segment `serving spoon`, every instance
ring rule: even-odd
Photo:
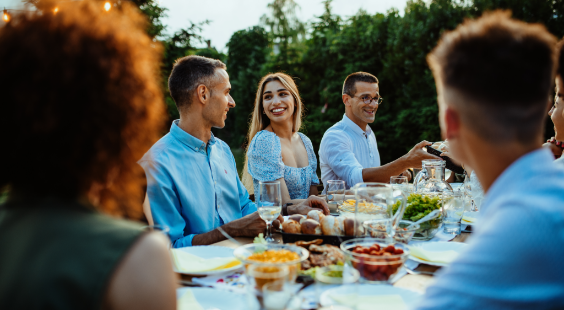
[[[419,220],[412,224],[407,227],[406,230],[409,230],[414,226],[433,219],[439,216],[441,211],[439,210],[434,210]]]

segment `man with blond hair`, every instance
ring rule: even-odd
[[[543,128],[553,86],[556,63],[555,50],[556,39],[541,25],[526,23],[511,19],[508,12],[494,12],[472,21],[467,21],[451,32],[446,33],[428,57],[437,85],[440,124],[443,136],[449,140],[452,156],[473,167],[486,193],[479,222],[468,245],[454,262],[437,276],[435,283],[427,289],[425,297],[418,305],[420,309],[564,309],[564,270],[562,263],[564,252],[564,169],[556,166],[549,150],[542,148]]]

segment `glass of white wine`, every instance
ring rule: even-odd
[[[281,212],[282,208],[282,203],[280,187],[280,181],[271,181],[265,182],[259,181],[259,194],[257,198],[257,207],[260,217],[266,222],[267,226],[265,240],[269,243],[278,243],[279,241],[273,238],[271,232],[272,226],[272,222],[277,219]]]

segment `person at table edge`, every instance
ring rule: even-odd
[[[440,272],[416,309],[564,309],[564,270],[562,263],[564,252],[564,168],[555,163],[550,150],[542,147],[543,131],[554,79],[556,40],[541,24],[534,25],[511,19],[509,11],[488,13],[476,20],[468,20],[454,30],[443,35],[437,47],[427,56],[437,85],[440,124],[443,136],[449,140],[451,153],[457,158],[473,167],[486,193],[480,212],[479,221],[468,244],[453,263]]]
[[[153,145],[138,163],[144,168],[147,178],[147,194],[154,224],[168,226],[173,248],[214,243],[226,239],[217,228],[221,226],[224,231],[233,237],[244,236],[255,236],[266,229],[266,224],[258,215],[256,206],[249,198],[249,194],[239,179],[233,154],[227,144],[214,136],[211,131],[212,127],[223,128],[228,111],[236,105],[230,94],[231,86],[225,64],[218,60],[197,56],[187,56],[176,61],[168,81],[170,92],[180,113],[180,119],[173,121],[170,132]],[[297,213],[306,214],[315,207],[322,208],[325,213],[329,213],[327,205],[321,198],[311,197],[301,203],[283,207],[283,213],[290,214]]]
[[[348,75],[343,84],[342,99],[346,109],[343,119],[327,130],[323,136],[319,149],[319,153],[322,181],[326,188],[328,180],[344,180],[347,189],[360,182],[381,182],[388,183],[391,176],[404,175],[409,176],[408,168],[421,167],[421,161],[427,159],[441,159],[436,156],[427,153],[421,148],[433,144],[426,141],[422,141],[416,145],[406,154],[400,158],[385,165],[381,165],[375,134],[368,124],[373,123],[375,119],[375,115],[382,100],[379,91],[379,81],[374,75],[364,72],[358,72]]]

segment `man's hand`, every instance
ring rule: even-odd
[[[310,196],[309,198],[302,202],[297,205],[292,205],[288,206],[287,210],[288,214],[300,214],[307,215],[307,213],[313,210],[317,210],[321,211],[326,215],[330,214],[328,206],[325,200],[316,196]]]
[[[407,170],[405,171],[398,176],[403,176],[407,177],[409,183],[409,181],[410,181],[412,177],[410,172],[408,171],[410,170]]]
[[[439,157],[428,153],[422,148],[424,147],[432,145],[432,143],[425,141],[421,141],[412,148],[407,154],[403,156],[409,168],[421,168],[422,164],[422,160],[433,159],[442,159]]]
[[[555,139],[553,136],[552,138],[547,140],[547,143],[543,144],[543,147],[545,147],[549,148],[555,157],[558,158],[562,156],[563,152],[563,148],[560,146],[564,144],[564,143],[561,142],[556,140]]]
[[[266,224],[264,220],[259,216],[258,212],[255,212],[241,218],[228,223],[221,227],[231,236],[234,237],[255,237],[260,233],[264,233],[266,229]],[[279,228],[280,224],[283,220],[281,215],[273,222],[273,226],[277,229]],[[275,223],[278,221],[277,226]]]

